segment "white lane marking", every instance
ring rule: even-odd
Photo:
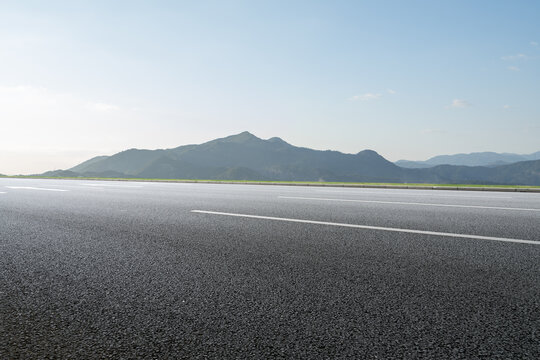
[[[412,196],[416,197],[421,196],[444,197],[455,198],[478,198],[501,199],[510,199],[514,197],[510,196],[492,196],[484,195],[486,196],[468,195],[451,195],[430,193],[414,194],[402,192],[395,192],[392,190],[388,192],[380,191],[366,191],[356,192],[323,190],[318,190],[319,192],[332,193],[344,193],[354,195],[372,194],[377,195],[382,195],[386,196],[392,194],[390,195],[408,196]],[[410,190],[413,191],[419,191],[417,190]],[[350,190],[356,190],[355,188]],[[431,189],[427,191],[432,191]]]
[[[31,187],[13,186],[6,186],[7,188],[12,189],[16,189],[33,190],[48,191],[65,192],[70,190],[60,189],[53,189],[47,188]]]
[[[85,186],[100,187],[117,187],[134,188],[141,188],[144,186],[138,185],[133,185],[109,184],[80,184]]]
[[[6,194],[6,192],[1,192],[0,190],[0,194]]]
[[[540,245],[540,241],[496,237],[475,235],[454,233],[439,232],[419,230],[399,228],[383,227],[377,226],[361,225],[345,223],[340,223],[320,221],[287,218],[264,216],[244,214],[221,212],[198,210],[191,210],[191,212],[196,213],[227,216],[248,218],[270,220],[277,221],[301,223],[344,227],[394,232],[410,233],[415,234],[430,235],[447,237],[472,239],[496,241],[504,242],[530,244],[535,245]]]
[[[532,208],[524,208],[502,207],[490,206],[468,205],[444,204],[427,203],[409,202],[386,201],[370,200],[346,199],[324,198],[298,197],[286,196],[278,196],[278,198],[285,199],[311,200],[320,201],[326,201],[349,202],[370,203],[385,204],[408,205],[430,206],[441,207],[467,208],[484,209],[505,210],[528,211],[536,211],[540,212],[540,209]]]

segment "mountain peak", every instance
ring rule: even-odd
[[[236,135],[236,136],[254,137],[257,137],[248,131],[244,131],[240,133]],[[235,135],[233,135],[231,136],[235,136]]]
[[[368,149],[364,150],[363,150],[357,153],[357,155],[375,156],[380,156],[376,151]]]
[[[221,139],[221,141],[227,142],[242,143],[255,140],[260,140],[259,138],[247,131],[245,131],[238,134],[232,135]]]
[[[279,144],[288,144],[288,143],[284,141],[284,140],[279,137],[271,137],[273,138],[269,138],[267,141],[272,143]]]
[[[391,162],[390,162],[382,156],[375,151],[373,150],[368,149],[361,151],[356,154],[357,157],[371,162],[381,162],[381,161],[385,163],[392,164]]]

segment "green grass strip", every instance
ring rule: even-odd
[[[540,189],[540,186],[514,185],[458,184],[444,184],[422,183],[383,183],[361,182],[328,182],[306,181],[268,181],[246,180],[222,180],[200,179],[169,179],[147,178],[112,178],[90,177],[49,177],[37,176],[18,175],[14,176],[0,176],[0,177],[5,178],[45,179],[99,180],[112,181],[139,181],[172,182],[207,183],[229,183],[252,184],[270,184],[293,185],[333,186],[355,186],[392,187],[401,188],[408,187],[439,188],[484,188],[517,189]]]

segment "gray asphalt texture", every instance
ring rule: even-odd
[[[540,241],[540,211],[526,210],[463,208],[403,204],[413,202],[535,209],[540,209],[540,194],[480,192],[330,188],[242,185],[182,184],[57,180],[0,179],[0,359],[75,358],[249,358],[332,359],[388,358],[540,359],[540,246],[535,245],[350,228],[194,213],[190,210],[202,210],[523,239]],[[392,204],[285,199],[278,196],[389,201],[403,203]],[[61,189],[69,191],[59,192],[32,188]]]

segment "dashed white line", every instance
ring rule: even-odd
[[[13,186],[6,186],[7,188],[12,189],[34,190],[45,191],[65,192],[70,190],[60,189],[53,189],[47,188],[31,187]]]
[[[502,242],[527,244],[536,245],[540,245],[540,241],[529,240],[508,238],[485,236],[466,234],[439,232],[419,230],[399,228],[383,227],[377,226],[361,225],[345,223],[340,223],[320,221],[287,218],[264,216],[244,214],[221,212],[198,210],[191,210],[191,212],[205,214],[226,216],[247,218],[269,220],[286,222],[303,223],[320,225],[335,226],[353,228],[372,230],[418,234],[457,238],[463,238],[481,240],[497,241]]]
[[[327,201],[346,202],[369,203],[383,204],[406,205],[431,206],[438,207],[468,208],[481,209],[504,210],[527,211],[540,212],[540,209],[532,208],[524,208],[502,207],[490,206],[468,205],[446,204],[427,203],[411,202],[384,201],[372,200],[347,199],[327,198],[300,197],[284,196],[278,196],[278,198],[285,199],[309,200],[318,201]]]

